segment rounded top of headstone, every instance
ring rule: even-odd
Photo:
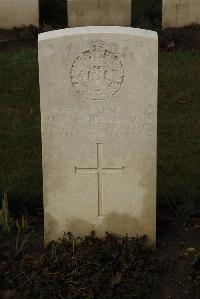
[[[38,37],[39,42],[45,40],[63,37],[66,36],[74,35],[91,34],[121,34],[125,34],[135,36],[139,36],[149,38],[157,39],[158,35],[157,36],[157,32],[149,30],[134,28],[129,27],[111,26],[89,26],[87,27],[81,27],[69,28],[51,31],[39,34]]]

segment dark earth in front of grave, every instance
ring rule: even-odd
[[[80,299],[89,298],[110,298],[165,299],[169,298],[180,299],[199,299],[200,293],[200,222],[199,213],[190,208],[183,216],[177,209],[177,215],[166,215],[159,221],[158,230],[157,248],[149,246],[145,237],[138,239],[129,240],[125,238],[120,239],[106,233],[104,240],[96,238],[94,233],[84,239],[74,239],[71,234],[64,235],[60,243],[51,242],[44,250],[43,245],[43,216],[40,210],[33,216],[28,216],[29,228],[20,235],[19,243],[23,245],[21,251],[16,249],[17,229],[12,230],[10,234],[0,233],[0,295],[2,299],[9,298],[21,299],[72,298]]]

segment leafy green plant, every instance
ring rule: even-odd
[[[15,229],[15,225],[16,223],[16,228],[21,232],[26,232],[28,229],[29,228],[27,216],[23,214],[22,213],[21,218],[19,221],[17,218],[15,224],[14,221],[12,217],[10,215],[7,192],[4,192],[2,202],[2,207],[0,210],[0,230],[2,230],[4,232],[11,232],[13,228],[14,229]]]
[[[32,231],[27,234],[26,232],[27,232],[29,228],[27,216],[25,216],[22,213],[21,220],[20,222],[17,218],[16,221],[16,226],[15,228],[14,222],[12,218],[10,215],[8,204],[8,197],[7,192],[4,192],[2,202],[2,207],[0,211],[0,228],[3,232],[10,233],[13,229],[17,228],[18,229],[15,244],[15,257],[19,256],[22,252],[25,246],[30,239],[33,233],[33,231]]]
[[[0,228],[1,228],[3,232],[10,232],[13,224],[13,221],[11,217],[10,216],[8,204],[8,199],[7,192],[4,192],[3,198],[2,201],[2,207],[0,211]]]
[[[33,231],[32,231],[28,234],[24,236],[22,233],[21,228],[19,227],[16,239],[15,246],[15,250],[16,252],[15,257],[19,256],[23,251],[25,246],[28,242],[32,236],[33,235]]]
[[[28,224],[28,220],[26,214],[25,217],[22,213],[21,219],[21,223],[17,218],[16,221],[16,226],[19,232],[20,229],[20,231],[24,231],[24,232],[28,230],[29,226]]]
[[[199,251],[196,253],[192,263],[192,274],[193,282],[196,286],[200,287],[200,248]]]
[[[30,232],[30,227],[28,223],[28,219],[26,215],[22,214],[21,216],[21,220],[16,219],[16,226],[18,230],[15,245],[16,257],[20,255],[23,251],[26,244],[27,244],[31,237],[33,233],[33,231]]]

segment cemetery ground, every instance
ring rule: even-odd
[[[200,206],[199,202],[200,188],[200,132],[199,110],[200,106],[200,52],[199,27],[165,31],[160,35],[159,72],[158,121],[158,199],[157,248],[150,247],[145,238],[129,240],[106,235],[104,240],[99,240],[92,234],[83,240],[74,238],[69,234],[65,235],[61,243],[52,243],[44,250],[43,245],[42,182],[40,120],[38,71],[36,32],[34,28],[0,32],[0,162],[0,180],[1,192],[7,190],[10,214],[9,223],[0,232],[0,294],[2,298],[28,299],[39,298],[131,298],[163,299],[168,298],[180,299],[185,298],[196,299],[200,298]],[[4,193],[4,216],[6,213],[6,193]]]

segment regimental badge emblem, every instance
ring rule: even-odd
[[[71,71],[71,81],[74,88],[81,96],[82,100],[107,100],[119,92],[124,81],[124,68],[120,59],[116,54],[105,48],[105,43],[102,41],[96,41],[91,43],[90,49],[81,54],[75,60],[72,66]]]

